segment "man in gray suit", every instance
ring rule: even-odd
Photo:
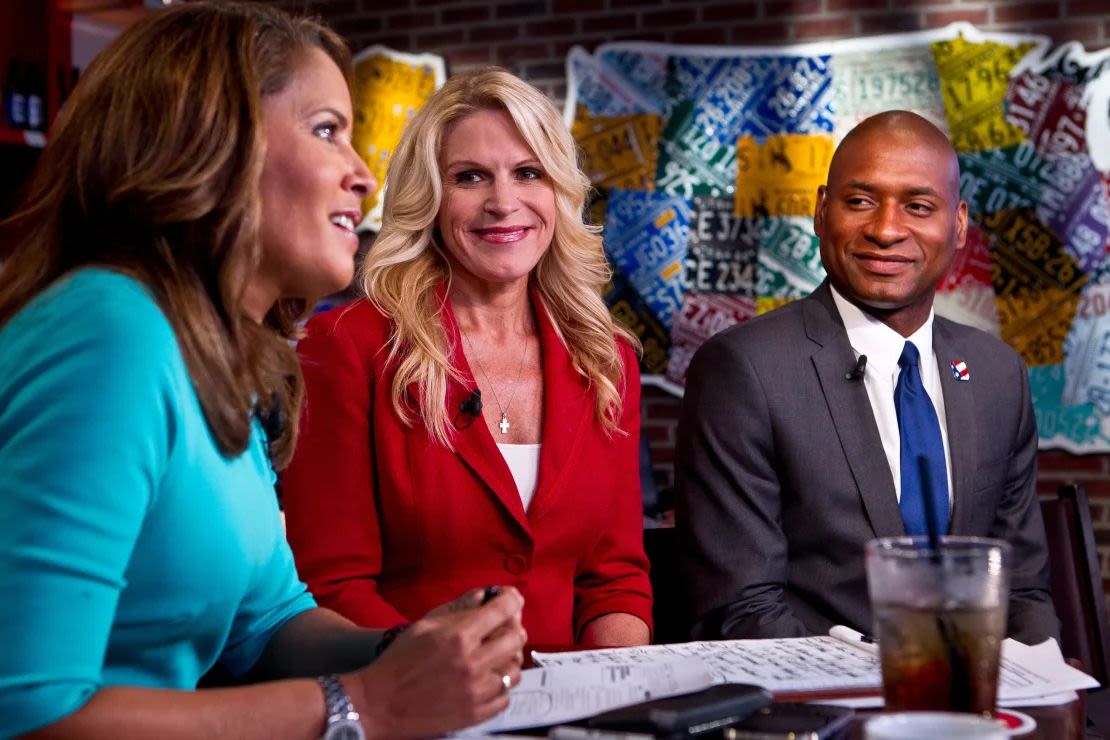
[[[827,184],[818,189],[814,226],[828,278],[811,296],[714,336],[699,349],[690,366],[678,434],[676,495],[680,565],[689,590],[693,635],[700,639],[781,637],[823,634],[836,623],[869,633],[872,625],[863,559],[864,544],[872,538],[923,531],[918,498],[930,495],[942,532],[1002,538],[1013,546],[1008,635],[1032,644],[1059,633],[1050,597],[1045,537],[1034,487],[1037,439],[1026,369],[1018,353],[988,334],[933,315],[934,289],[967,237],[967,204],[960,199],[958,159],[944,134],[917,114],[895,111],[868,118],[845,137],[832,158]],[[929,395],[917,394],[930,421],[933,477],[901,464],[917,432],[899,430],[910,414],[895,395],[914,382]]]

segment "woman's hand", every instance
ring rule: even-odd
[[[433,736],[481,722],[508,707],[508,686],[519,682],[526,635],[521,623],[522,597],[515,588],[505,588],[500,594],[482,606],[482,589],[473,590],[456,600],[435,609],[404,631],[373,665],[344,677],[369,738],[415,738]]]

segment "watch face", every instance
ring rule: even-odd
[[[347,719],[340,719],[330,724],[326,729],[322,740],[365,740],[365,735],[360,723],[358,721]]]

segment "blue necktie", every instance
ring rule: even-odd
[[[936,534],[947,533],[949,505],[946,464],[938,419],[932,403],[923,386],[919,369],[919,352],[912,342],[907,341],[899,359],[901,369],[895,390],[894,397],[900,435],[900,475],[901,485],[900,506],[906,531],[910,535],[928,535],[927,514],[929,510],[925,496],[931,498]],[[922,478],[922,465],[918,458],[924,458],[929,472],[929,486]]]

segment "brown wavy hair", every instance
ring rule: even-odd
[[[114,40],[88,67],[54,126],[20,208],[0,226],[0,256],[0,327],[57,278],[84,266],[102,266],[130,275],[148,287],[173,327],[211,432],[224,455],[237,455],[247,448],[255,407],[274,405],[286,421],[269,446],[276,467],[284,466],[293,452],[303,383],[290,341],[306,308],[304,299],[281,299],[269,310],[261,325],[243,314],[241,305],[245,284],[260,262],[260,176],[266,149],[262,109],[263,97],[283,90],[307,49],[324,50],[350,80],[351,58],[343,39],[321,24],[262,5],[200,2],[150,13]]]

